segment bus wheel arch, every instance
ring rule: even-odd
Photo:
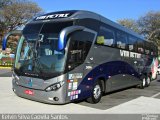
[[[101,77],[97,79],[99,80],[97,81],[100,81],[102,86],[102,92],[105,93],[106,88],[105,83],[106,85],[105,77]]]
[[[101,99],[102,95],[105,91],[105,78],[101,77],[97,79],[94,83],[93,88],[91,92],[92,92],[91,97],[87,98],[87,102],[94,104],[98,103]]]

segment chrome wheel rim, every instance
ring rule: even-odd
[[[98,99],[99,98],[101,94],[101,90],[100,85],[96,85],[94,88],[93,94],[95,99]]]
[[[147,80],[147,84],[150,84],[150,78],[148,76]]]
[[[145,77],[143,80],[143,84],[142,82],[144,88],[145,84]]]

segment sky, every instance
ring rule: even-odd
[[[136,20],[140,17],[145,15],[147,12],[152,11],[160,11],[160,0],[32,0],[35,2],[47,13],[48,12],[60,11],[67,10],[86,10],[90,11],[95,12],[102,15],[107,18],[113,21],[115,21],[126,18],[130,19],[134,19]]]

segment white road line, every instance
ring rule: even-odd
[[[160,95],[160,92],[156,94],[150,97],[154,98]]]

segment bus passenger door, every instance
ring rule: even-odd
[[[68,58],[68,69],[70,70],[74,69],[75,70],[81,67],[84,69],[80,72],[84,72],[85,74],[84,70],[88,70],[92,67],[93,67],[94,60],[93,59],[93,51],[90,49],[92,49],[92,45],[94,40],[96,36],[96,32],[93,31],[88,29],[84,29],[83,31],[79,31],[75,32],[74,33],[70,35],[69,40]]]
[[[91,56],[92,52],[90,49],[92,48],[92,44],[96,36],[96,32],[89,30],[85,28],[85,29],[80,31],[76,31],[72,33],[68,36],[68,44],[69,42],[68,49],[67,61],[66,65],[68,73],[68,82],[69,80],[68,87],[68,92],[72,92],[74,90],[81,89],[84,93],[86,86],[87,82],[84,82],[84,79],[87,73],[88,74],[90,72],[93,66]],[[70,100],[72,99],[74,98],[70,98]],[[73,80],[73,84],[72,82]]]

